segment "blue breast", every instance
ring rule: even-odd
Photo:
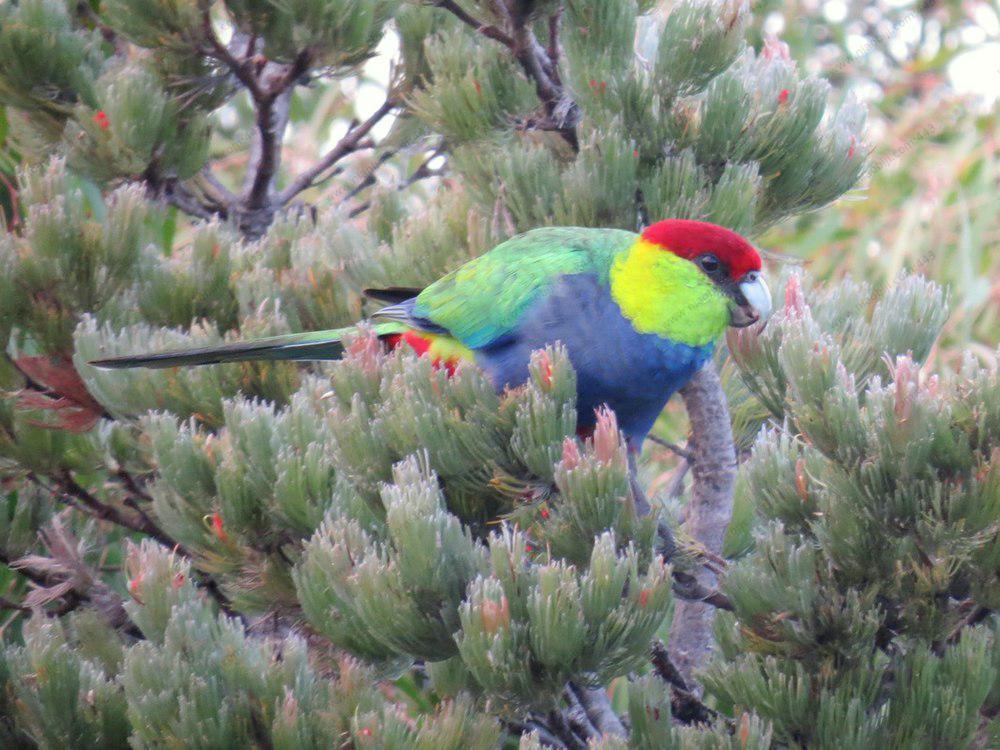
[[[528,378],[527,365],[532,351],[560,341],[566,348],[578,378],[578,426],[585,428],[595,424],[595,409],[606,404],[615,411],[620,426],[634,447],[638,447],[656,420],[670,396],[690,379],[711,355],[715,344],[694,347],[649,334],[638,333],[623,315],[607,289],[593,274],[564,276],[528,310],[512,334],[476,351],[478,361],[499,388],[521,384]]]

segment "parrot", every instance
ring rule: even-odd
[[[452,372],[460,361],[471,361],[483,370],[498,391],[525,383],[532,352],[561,342],[577,375],[578,432],[584,434],[595,425],[600,407],[612,409],[630,450],[638,450],[670,397],[704,365],[727,326],[745,327],[767,319],[772,305],[759,251],[740,234],[710,222],[668,218],[651,224],[639,233],[610,228],[540,227],[510,238],[424,288],[395,287],[364,290],[368,296],[388,305],[370,315],[375,334],[390,350],[406,346]],[[91,364],[100,368],[169,367],[255,360],[326,360],[341,357],[344,337],[354,328],[338,328],[203,348],[93,360]]]

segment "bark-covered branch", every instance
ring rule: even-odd
[[[688,508],[686,525],[688,533],[711,553],[720,556],[726,531],[732,515],[733,495],[737,464],[727,401],[714,365],[710,361],[681,391],[691,424],[691,444],[693,448],[692,493]],[[669,652],[671,659],[694,692],[700,691],[692,677],[695,670],[703,665],[713,647],[712,626],[715,609],[726,598],[716,592],[717,576],[707,566],[690,575],[690,585],[719,595],[699,601],[679,601],[675,610],[669,638]]]
[[[719,715],[716,711],[705,705],[700,699],[671,660],[667,648],[657,639],[652,645],[651,652],[651,660],[655,673],[665,682],[669,685],[671,692],[671,715],[680,722],[686,724],[709,723]]]
[[[606,692],[603,688],[589,688],[569,683],[566,691],[582,708],[589,722],[597,731],[601,735],[613,735],[626,738],[627,733],[621,720],[613,709]]]
[[[485,36],[495,40],[513,50],[514,42],[510,36],[495,26],[478,21],[452,0],[435,0],[434,5],[450,12],[459,20]]]
[[[549,20],[547,46],[543,46],[536,37],[526,17],[513,14],[504,0],[494,0],[492,5],[497,16],[502,20],[506,30],[477,20],[452,0],[436,0],[435,5],[452,13],[455,17],[481,34],[497,41],[509,49],[530,81],[534,83],[536,91],[545,111],[545,117],[532,120],[532,128],[558,132],[575,151],[579,151],[579,140],[575,129],[582,115],[578,106],[562,84],[558,71],[558,34],[559,14],[554,14]]]

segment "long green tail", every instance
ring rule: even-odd
[[[119,369],[140,367],[151,368],[162,368],[187,365],[199,365],[245,361],[298,360],[327,360],[338,359],[343,353],[343,337],[356,329],[350,327],[344,328],[278,336],[244,342],[194,349],[115,357],[90,361],[91,366]],[[381,337],[405,331],[405,327],[395,323],[386,323],[375,326],[376,334]]]

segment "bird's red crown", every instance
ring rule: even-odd
[[[735,280],[742,278],[747,272],[761,269],[761,258],[757,250],[743,237],[737,233],[718,225],[702,221],[678,219],[668,219],[651,224],[643,231],[642,238],[672,252],[680,257],[691,260],[705,253],[712,253],[729,268],[731,277]]]

